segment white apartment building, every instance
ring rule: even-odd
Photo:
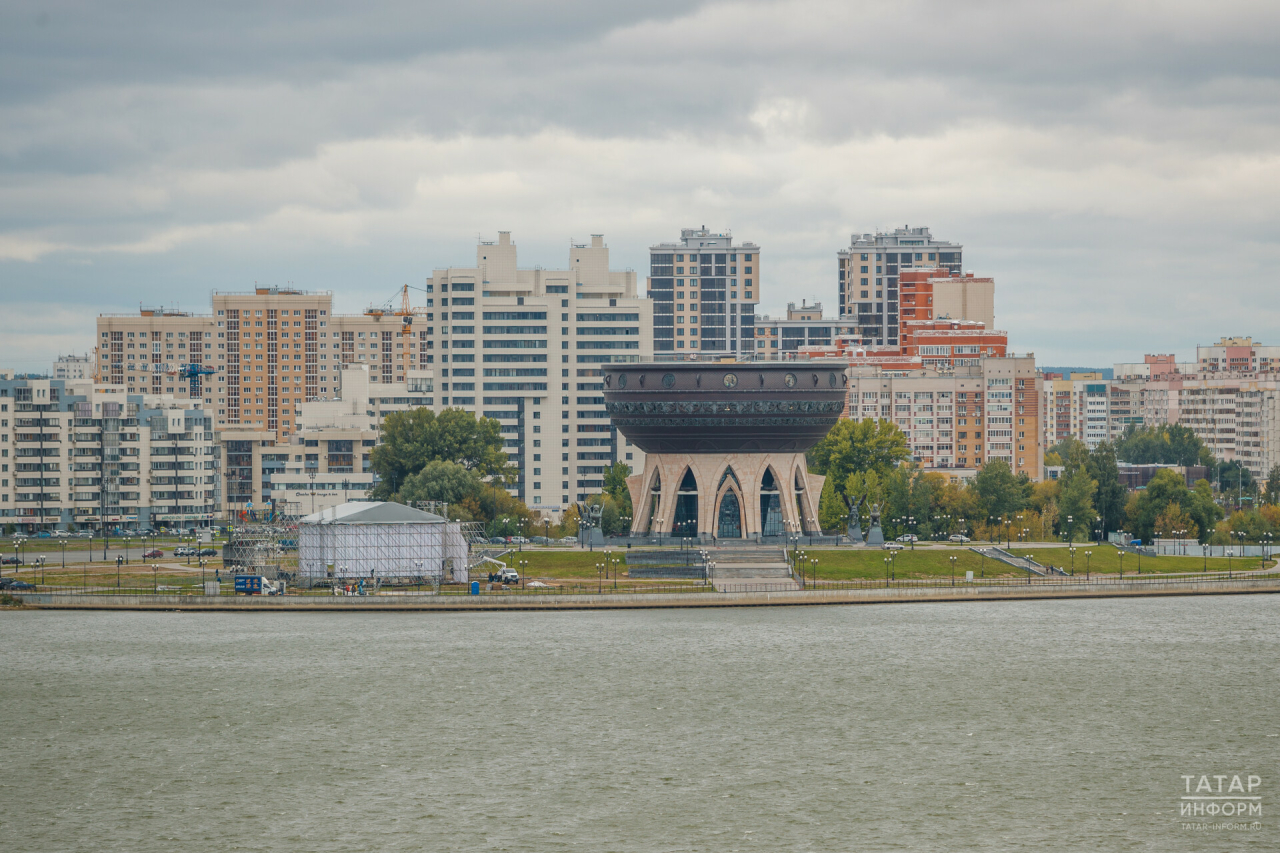
[[[25,533],[76,526],[89,529],[161,526],[184,528],[209,525],[220,506],[217,448],[211,415],[193,402],[160,395],[128,395],[116,389],[45,378],[15,378],[10,370],[0,372],[0,523],[13,524]]]
[[[684,228],[678,242],[660,243],[650,247],[650,275],[648,281],[648,295],[653,303],[653,351],[659,355],[735,356],[753,353],[755,342],[755,309],[760,299],[761,281],[761,248],[752,242],[735,244],[731,232],[711,232],[704,226],[698,229]]]
[[[512,492],[532,508],[554,514],[602,489],[605,470],[617,460],[641,470],[644,454],[613,429],[603,406],[601,365],[651,360],[654,354],[654,303],[636,293],[636,273],[609,270],[609,251],[601,235],[593,235],[589,244],[571,244],[567,270],[519,269],[516,248],[508,232],[499,232],[497,241],[479,243],[475,267],[436,269],[426,283],[428,309],[438,300],[436,407],[457,406],[500,421],[509,458],[520,474]]]
[[[83,355],[60,355],[53,363],[49,378],[80,382],[92,379],[94,370],[94,359],[87,353]]]
[[[875,367],[854,366],[849,369],[849,417],[858,419],[877,418],[892,420],[906,435],[913,460],[928,470],[936,470],[965,479],[992,458],[1003,458],[1016,473],[1026,473],[1032,480],[1041,480],[1044,450],[1040,428],[1041,380],[1032,355],[981,359],[977,365],[958,366],[946,374],[931,369],[887,372]]]
[[[839,320],[854,326],[863,346],[898,346],[899,316],[899,277],[902,271],[919,267],[938,267],[948,269],[952,275],[961,276],[963,247],[959,244],[934,239],[928,228],[904,226],[893,231],[851,235],[850,247],[837,253],[839,293]],[[979,319],[980,308],[975,305],[970,319]],[[986,328],[995,328],[992,321]]]

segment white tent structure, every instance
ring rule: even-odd
[[[314,581],[321,579],[417,578],[466,583],[467,579],[467,546],[458,524],[440,516],[400,504],[385,502],[350,502],[301,518],[298,528],[298,569],[300,577]]]

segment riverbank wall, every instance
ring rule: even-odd
[[[1280,593],[1280,576],[1260,576],[1243,578],[1163,579],[1060,584],[1016,584],[988,585],[960,583],[955,586],[905,586],[763,591],[674,593],[558,594],[512,592],[471,596],[416,594],[357,596],[280,596],[116,595],[69,593],[34,593],[14,595],[25,608],[63,610],[147,610],[204,612],[328,612],[610,610],[627,609],[878,604],[922,602],[1023,600],[1154,596],[1223,595]]]

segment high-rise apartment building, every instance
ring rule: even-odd
[[[904,271],[924,267],[936,267],[948,270],[951,275],[958,276],[962,273],[962,245],[935,240],[927,227],[904,227],[893,231],[852,235],[850,247],[838,252],[839,308],[840,319],[852,323],[864,346],[898,344],[899,316],[899,277]]]
[[[571,245],[567,270],[519,269],[516,246],[507,232],[499,232],[498,241],[479,243],[475,267],[436,269],[426,283],[428,308],[437,308],[436,408],[457,406],[500,421],[509,459],[520,474],[512,491],[532,508],[556,513],[602,489],[605,470],[619,460],[640,471],[644,454],[615,432],[603,406],[602,365],[650,360],[654,351],[654,303],[636,294],[637,277],[633,271],[610,271],[608,250],[601,235],[593,235],[589,243]]]
[[[654,328],[652,349],[660,356],[667,354],[733,355],[750,354],[755,350],[755,308],[760,298],[761,266],[759,246],[750,242],[734,245],[731,232],[713,233],[704,228],[682,229],[679,243],[659,243],[650,247],[650,276],[648,280],[648,295],[653,301]]]

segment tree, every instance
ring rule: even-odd
[[[827,477],[823,485],[820,496],[818,509],[819,525],[823,530],[829,531],[834,530],[838,532],[843,530],[849,514],[846,506],[837,493],[833,477]]]
[[[1096,516],[1101,518],[1101,528],[1100,537],[1105,538],[1107,532],[1118,529],[1123,522],[1126,497],[1126,490],[1120,482],[1115,446],[1109,442],[1102,442],[1090,453],[1087,465],[1088,472],[1097,484],[1094,502],[1096,509]]]
[[[408,476],[418,472],[430,461],[439,460],[455,462],[483,477],[509,478],[511,472],[503,446],[499,421],[487,418],[476,418],[474,414],[460,409],[446,409],[437,416],[430,409],[420,408],[386,415],[382,425],[382,442],[373,449],[370,460],[371,467],[381,480],[370,495],[376,500],[384,500],[397,492]]]
[[[1190,515],[1177,502],[1171,502],[1160,515],[1156,517],[1153,526],[1153,532],[1155,536],[1162,538],[1199,539],[1199,528]]]
[[[632,467],[623,462],[616,462],[606,470],[603,483],[603,490],[614,502],[619,513],[628,517],[633,516],[630,492],[627,482],[627,477],[631,475]]]
[[[860,420],[842,419],[808,452],[809,470],[834,480],[834,488],[840,494],[849,475],[856,472],[875,471],[882,477],[899,463],[909,457],[905,436],[891,420]]]
[[[1131,464],[1167,464],[1187,466],[1203,464],[1206,449],[1201,441],[1190,428],[1172,423],[1140,428],[1130,423],[1116,443],[1116,453],[1118,458]]]
[[[1013,473],[1006,461],[997,458],[987,462],[974,478],[973,487],[982,500],[983,512],[990,516],[1002,517],[1011,515],[1025,506],[1026,499],[1023,485]]]
[[[1280,504],[1280,464],[1271,466],[1263,493],[1265,503],[1273,505]]]
[[[1057,507],[1058,519],[1070,543],[1083,531],[1082,539],[1087,539],[1089,530],[1095,517],[1095,510],[1092,501],[1097,489],[1097,483],[1089,474],[1085,466],[1081,465],[1062,479]]]
[[[579,531],[580,517],[576,506],[572,505],[563,512],[559,533],[560,536],[577,536]]]
[[[416,501],[443,501],[450,504],[456,504],[468,497],[477,497],[485,486],[476,473],[455,462],[432,460],[419,471],[406,477],[402,486],[393,499],[402,503],[412,503]]]

